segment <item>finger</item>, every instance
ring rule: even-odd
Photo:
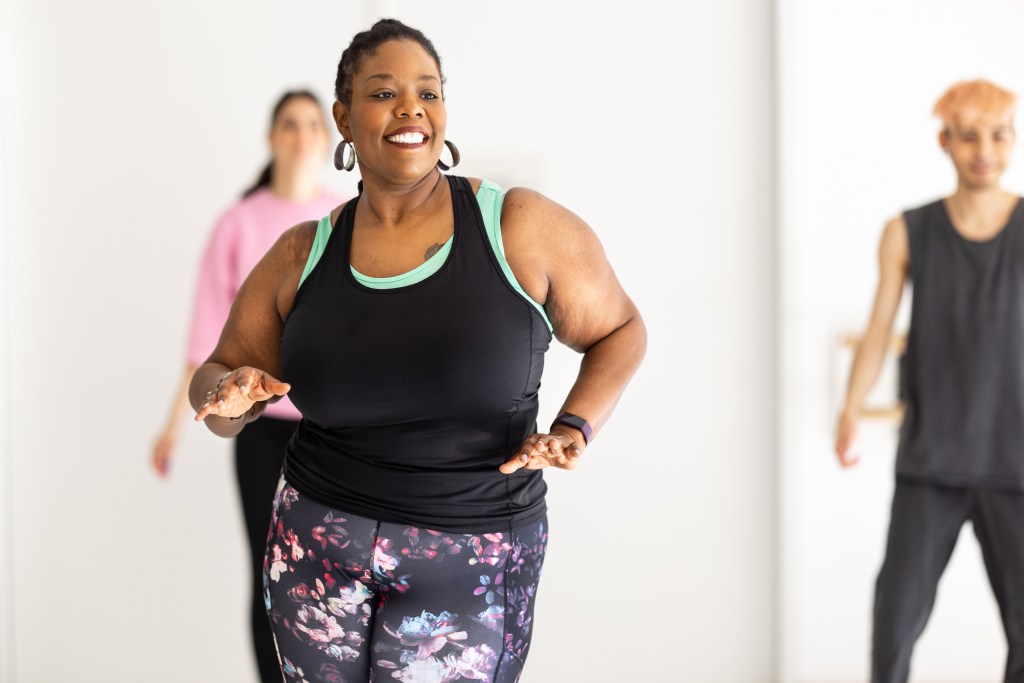
[[[248,394],[258,382],[258,376],[254,368],[247,367],[243,367],[236,370],[233,374],[224,384],[229,383],[237,387],[238,391],[244,395]]]
[[[203,420],[211,415],[223,416],[227,414],[227,405],[224,399],[215,394],[211,398],[202,404],[194,419],[197,423]]]
[[[525,466],[527,470],[540,470],[548,467],[552,465],[551,461],[546,457],[542,455],[532,455]]]
[[[574,459],[579,459],[581,454],[580,447],[572,438],[566,434],[553,434],[548,440],[548,451],[555,457],[551,459],[553,465],[560,467],[565,467]]]
[[[520,447],[520,452],[532,457],[547,452],[547,448],[544,442],[544,435],[536,434],[527,438]]]
[[[515,455],[498,468],[505,474],[510,474],[524,467],[531,469],[542,469],[550,464],[545,456],[550,454],[545,439],[550,435],[533,434],[525,439]],[[543,464],[535,459],[545,460]]]
[[[242,395],[246,400],[254,402],[265,401],[269,400],[277,396],[284,396],[290,391],[291,385],[284,382],[267,387],[258,385]]]
[[[526,466],[530,463],[532,458],[538,454],[537,445],[537,440],[541,437],[538,433],[527,438],[521,445],[514,456],[498,469],[506,474],[510,474]]]
[[[859,462],[859,456],[854,452],[852,435],[842,435],[837,439],[836,448],[836,452],[840,463],[842,467],[847,468],[852,466]]]
[[[247,368],[248,372],[244,373],[244,380],[239,385],[244,394],[249,394],[253,400],[266,400],[274,396],[282,396],[290,392],[290,384],[280,381],[268,373],[254,368]]]
[[[158,474],[162,476],[165,475],[169,467],[171,457],[170,453],[171,449],[165,441],[161,440],[154,450],[151,460],[152,465]]]
[[[844,467],[848,467],[849,447],[848,439],[840,436],[835,446],[835,452],[840,466]]]
[[[280,395],[284,395],[279,392],[283,389],[285,393],[291,386],[268,373],[260,371],[259,381],[264,388],[268,391]]]
[[[569,456],[563,443],[563,439],[571,443],[570,437],[556,434],[539,434],[527,441],[533,446],[527,451],[531,459],[527,464],[528,469],[542,469],[548,466],[564,467],[568,462]],[[545,462],[533,460],[538,457]]]
[[[499,467],[500,471],[505,474],[511,474],[521,469],[529,462],[530,458],[528,454],[519,452]]]
[[[213,398],[218,409],[215,413],[223,417],[238,417],[250,409],[254,403],[270,396],[263,397],[262,389],[257,385],[259,372],[251,368],[243,368],[225,380]]]
[[[551,437],[548,442],[549,451],[557,456],[552,459],[552,464],[565,469],[573,469],[578,463],[579,458],[582,454],[582,450],[576,442],[569,435],[557,434]]]
[[[568,463],[568,455],[562,448],[560,443],[553,445],[549,441],[549,449],[546,457],[550,464],[557,467],[562,468]]]
[[[290,391],[291,387],[289,383],[275,381],[267,383],[264,383],[264,389],[271,395],[284,396]]]
[[[194,418],[194,422],[200,422],[210,415],[217,414],[218,407],[217,404],[211,401],[208,401],[201,405]]]
[[[560,468],[568,470],[573,470],[579,465],[580,459],[582,453],[580,448],[573,442],[571,445],[563,450],[563,456],[557,465]]]
[[[556,459],[563,457],[563,445],[561,439],[556,435],[549,435],[545,440],[545,444],[548,451],[551,456]]]

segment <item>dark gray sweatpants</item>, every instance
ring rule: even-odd
[[[911,656],[916,641],[924,629],[934,603],[937,585],[952,553],[962,524],[970,520],[981,547],[989,579],[999,607],[1008,643],[1008,654],[1005,676],[1005,683],[1024,683],[1024,493],[988,489],[950,488],[906,481],[896,481],[885,559],[876,584],[873,625],[872,656],[872,683],[904,683],[908,680]]]

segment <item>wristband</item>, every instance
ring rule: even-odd
[[[576,429],[582,433],[586,446],[592,439],[592,429],[589,423],[582,417],[566,412],[564,412],[555,418],[551,426],[553,427],[559,424],[565,425]]]

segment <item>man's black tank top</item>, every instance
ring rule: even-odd
[[[992,240],[981,242],[967,240],[956,231],[942,200],[904,213],[909,243],[912,295],[911,323],[903,366],[906,413],[902,427],[896,467],[898,477],[946,485],[1024,490],[1024,208],[1019,200],[1007,224]]]
[[[544,514],[546,486],[540,471],[521,470],[510,476],[497,470],[536,428],[540,379],[551,335],[540,313],[508,282],[490,245],[479,206],[467,179],[448,175],[454,211],[454,232],[451,252],[439,270],[418,283],[392,289],[370,289],[356,280],[350,268],[350,245],[357,199],[349,202],[340,213],[320,260],[300,286],[285,325],[281,345],[282,378],[293,385],[289,396],[304,416],[286,450],[284,477],[296,490],[334,508],[375,519],[459,533],[505,528],[533,522]]]

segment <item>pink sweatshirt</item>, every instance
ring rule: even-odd
[[[200,268],[187,355],[188,362],[197,366],[204,363],[217,344],[235,295],[248,274],[284,231],[300,222],[321,219],[347,198],[326,192],[309,202],[291,202],[278,197],[265,187],[237,203],[223,214],[217,223],[207,245]],[[270,418],[298,420],[302,416],[286,397],[267,406],[264,414]]]

